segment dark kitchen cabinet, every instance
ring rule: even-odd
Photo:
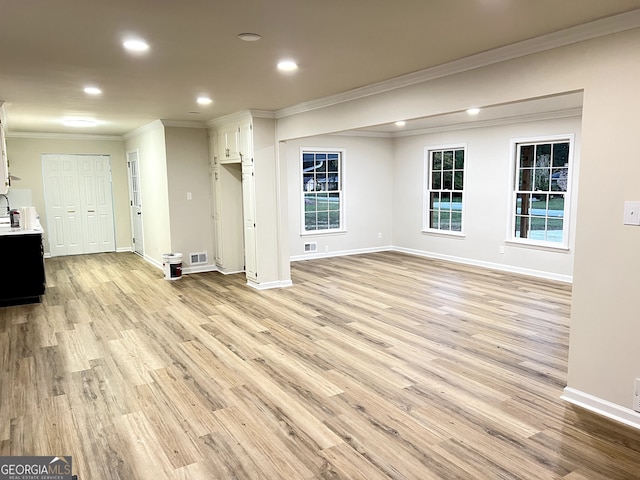
[[[3,258],[0,264],[2,269],[0,287],[0,306],[15,304],[35,302],[40,301],[40,295],[44,294],[45,288],[45,280],[44,257],[42,241],[42,235],[37,233],[0,235],[0,248]]]

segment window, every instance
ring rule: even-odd
[[[426,230],[435,230],[443,232],[463,232],[463,197],[464,181],[465,147],[447,147],[449,148],[427,149],[427,160],[428,182],[426,190],[426,200],[424,224]]]
[[[572,147],[572,138],[564,138],[553,140],[529,142],[515,142],[515,169],[512,212],[512,228],[513,240],[535,244],[535,243],[566,247],[568,228],[567,216],[568,208],[568,191],[570,183],[570,163]]]
[[[338,231],[342,229],[344,224],[343,213],[342,185],[343,175],[343,152],[329,149],[308,150],[302,149],[302,187],[304,227],[304,232],[324,232],[334,230]]]

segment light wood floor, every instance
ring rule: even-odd
[[[607,480],[640,478],[640,432],[596,416],[559,400],[566,381],[570,286],[393,253],[384,253],[299,262],[292,264],[294,287],[260,292],[246,286],[242,275],[194,274],[172,282],[163,279],[163,273],[131,253],[47,258],[47,291],[41,304],[0,308],[0,455],[71,455],[79,480],[250,479],[532,479]]]

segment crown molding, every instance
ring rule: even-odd
[[[264,110],[254,110],[252,109],[248,111],[250,113],[252,117],[256,118],[275,119],[276,115],[274,111]]]
[[[236,112],[212,119],[206,122],[207,127],[216,127],[227,124],[241,121],[246,120],[252,116],[250,110],[241,110],[243,111]]]
[[[212,128],[231,123],[238,122],[253,118],[275,119],[276,115],[274,111],[249,109],[236,112],[212,119],[206,122],[207,127]]]
[[[123,141],[125,137],[116,135],[102,135],[80,134],[54,133],[32,132],[6,132],[5,135],[8,138],[19,138],[42,139],[73,140],[96,141]]]
[[[295,105],[275,111],[276,118],[282,118],[386,92],[486,66],[600,37],[633,29],[640,27],[640,8],[629,12],[609,17],[498,48],[460,59],[455,61],[418,71],[348,91]]]
[[[155,120],[155,121],[137,128],[127,133],[123,136],[124,140],[128,140],[157,129],[159,128],[163,128],[164,126],[161,120]]]
[[[330,135],[342,136],[359,137],[396,138],[428,134],[488,127],[498,126],[517,123],[523,123],[573,117],[578,117],[582,115],[582,108],[570,108],[561,110],[502,117],[500,118],[442,125],[426,128],[405,131],[393,132],[379,132],[363,130],[355,130],[334,133]]]
[[[539,121],[544,121],[563,118],[578,117],[582,116],[582,108],[576,108],[553,111],[526,114],[514,116],[509,116],[493,119],[438,126],[434,127],[403,132],[398,132],[391,135],[394,137],[405,137],[409,136],[461,130],[498,126],[517,123],[525,123]]]
[[[182,121],[178,120],[160,119],[161,123],[166,127],[192,128],[207,128],[206,122],[202,121]]]

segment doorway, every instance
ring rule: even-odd
[[[127,159],[129,182],[130,208],[130,213],[132,225],[132,230],[133,236],[132,241],[134,253],[144,257],[144,249],[142,219],[142,209],[140,189],[139,160],[138,150],[127,152]]]

